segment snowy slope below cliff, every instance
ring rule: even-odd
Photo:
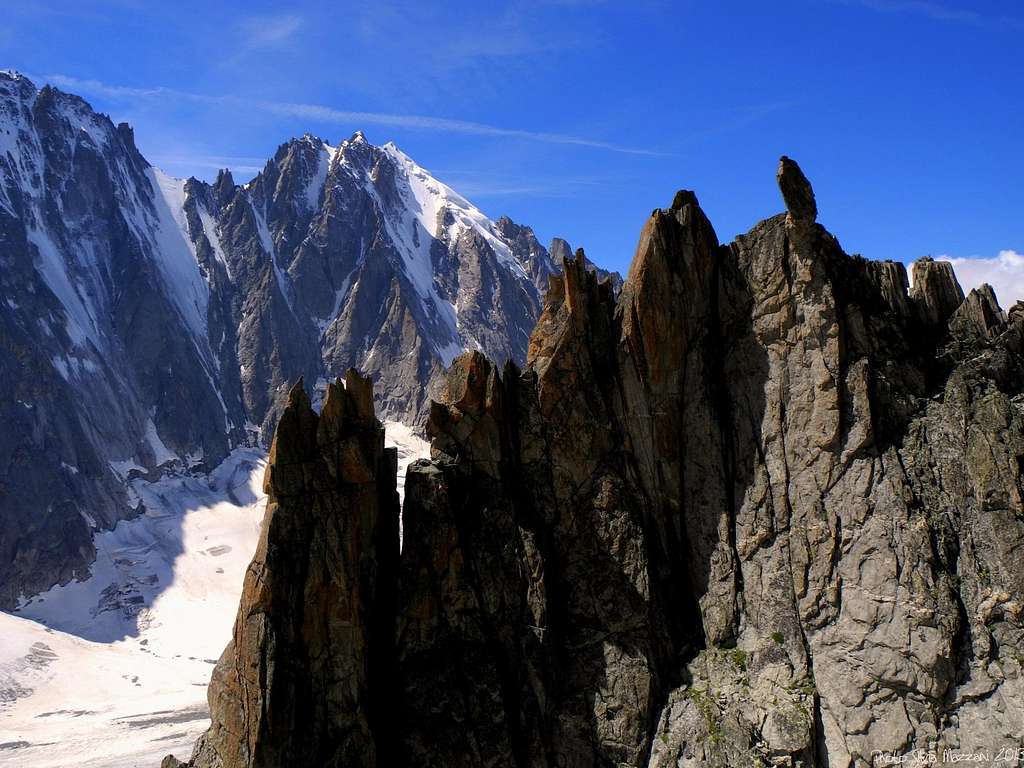
[[[147,509],[143,515],[96,537],[97,559],[89,579],[53,589],[24,603],[15,614],[0,613],[0,766],[64,767],[72,753],[79,768],[152,768],[169,752],[184,757],[208,724],[206,690],[214,664],[229,639],[246,568],[256,547],[267,501],[261,490],[265,455],[258,450],[238,449],[208,476],[170,476],[153,483],[137,479],[130,484]],[[399,448],[400,485],[409,462],[426,455],[427,445],[402,424],[388,424],[387,444]]]
[[[23,604],[16,615],[0,613],[0,726],[8,746],[0,751],[0,765],[64,766],[72,753],[80,766],[129,766],[155,764],[169,751],[186,749],[207,723],[205,691],[212,668],[229,635],[245,568],[256,545],[266,501],[260,489],[264,457],[253,449],[236,450],[210,477],[171,477],[151,484],[137,479],[131,486],[146,506],[146,514],[95,537],[98,554],[91,578],[54,589]]]

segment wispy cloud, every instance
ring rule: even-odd
[[[966,292],[985,283],[992,285],[1003,308],[1008,308],[1018,301],[1024,301],[1024,255],[1014,250],[1004,250],[992,258],[963,258],[943,256],[938,257],[952,262],[959,281]]]
[[[218,170],[224,168],[229,168],[236,173],[253,174],[262,171],[267,161],[260,158],[231,156],[209,155],[188,155],[182,154],[170,155],[158,154],[148,155],[148,159],[158,166],[165,169],[181,167]]]
[[[592,193],[600,188],[621,189],[624,183],[623,179],[616,179],[586,176],[572,177],[561,176],[553,177],[521,177],[484,171],[449,169],[431,169],[431,173],[453,187],[461,194],[471,199],[518,197],[542,198],[574,198],[585,192]]]
[[[963,23],[979,26],[994,24],[1001,24],[1024,28],[1024,18],[1004,15],[988,15],[972,9],[952,7],[930,0],[835,0],[848,5],[858,5],[876,11],[888,13],[912,13],[939,21]]]
[[[355,28],[364,43],[375,47],[414,55],[421,67],[426,67],[435,75],[448,75],[482,66],[493,67],[496,63],[519,64],[575,46],[578,38],[557,35],[535,23],[522,6],[512,5],[501,13],[451,14],[427,4],[415,6],[379,0],[358,14]]]
[[[253,16],[242,20],[239,24],[239,29],[243,37],[243,43],[246,48],[255,49],[279,47],[289,42],[305,25],[304,19],[296,15],[282,15],[278,16]]]
[[[220,106],[233,106],[240,109],[352,127],[374,125],[447,133],[463,134],[532,141],[589,148],[634,155],[661,156],[665,154],[655,150],[560,133],[496,126],[478,122],[424,115],[342,110],[324,105],[251,99],[230,95],[205,95],[161,87],[151,88],[130,87],[53,73],[40,79],[81,94],[98,96],[114,100],[168,99]]]

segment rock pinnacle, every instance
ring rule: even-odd
[[[817,209],[813,190],[810,183],[796,162],[783,154],[780,159],[776,177],[788,211],[793,220],[815,221],[817,214]]]

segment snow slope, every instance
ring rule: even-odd
[[[137,478],[130,485],[145,505],[146,513],[94,538],[98,554],[90,579],[55,588],[23,604],[15,614],[0,613],[0,766],[64,767],[73,753],[75,768],[154,768],[168,752],[186,758],[195,740],[209,725],[205,693],[213,666],[230,637],[245,571],[256,547],[267,500],[261,491],[265,455],[256,449],[237,449],[208,476],[170,476],[152,483]],[[387,424],[387,444],[399,447],[400,489],[408,463],[427,454],[427,444],[402,424]]]
[[[486,240],[497,256],[499,261],[520,277],[527,278],[524,268],[513,255],[510,247],[500,236],[494,223],[478,208],[445,184],[439,181],[390,141],[381,147],[402,172],[399,177],[400,193],[406,198],[408,211],[428,233],[434,236],[441,234],[443,239],[451,241],[457,238],[462,231],[473,229]],[[450,214],[450,222],[443,233],[437,233],[438,215],[443,208]],[[406,231],[412,231],[412,227],[405,227]],[[429,242],[427,248],[429,258]]]
[[[186,180],[171,177],[154,167],[147,170],[153,188],[157,222],[147,228],[153,240],[156,262],[163,273],[170,298],[197,339],[205,339],[207,335],[207,308],[209,300],[209,287],[200,269],[192,238],[185,215],[186,192]]]
[[[98,556],[90,579],[53,589],[21,606],[17,615],[0,614],[0,743],[0,765],[65,766],[70,752],[79,766],[155,766],[167,752],[188,752],[194,739],[207,727],[205,691],[213,665],[229,637],[244,572],[257,543],[265,500],[260,489],[264,457],[254,449],[239,449],[208,477],[169,477],[153,483],[137,480],[131,485],[146,505],[146,514],[95,537]]]

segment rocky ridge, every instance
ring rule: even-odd
[[[318,765],[513,766],[866,766],[916,749],[986,754],[995,766],[1000,748],[1019,748],[1024,730],[1024,573],[1024,304],[1003,313],[988,287],[963,295],[948,264],[926,260],[914,264],[912,291],[903,265],[848,256],[817,220],[813,190],[795,163],[783,157],[778,179],[788,210],[722,246],[692,192],[680,191],[669,208],[652,212],[620,296],[585,270],[581,253],[552,278],[524,369],[496,366],[479,353],[464,354],[450,367],[442,400],[431,407],[432,456],[407,472],[403,550],[393,536],[389,465],[372,449],[373,415],[361,407],[341,442],[335,415],[323,430],[298,389],[283,417],[267,482],[275,505],[239,609],[234,641],[220,660],[209,691],[213,725],[188,764],[194,768],[286,765],[299,756]],[[280,516],[301,521],[303,546],[275,546]],[[352,374],[351,397],[368,403],[364,381]],[[270,674],[281,665],[297,674]]]

